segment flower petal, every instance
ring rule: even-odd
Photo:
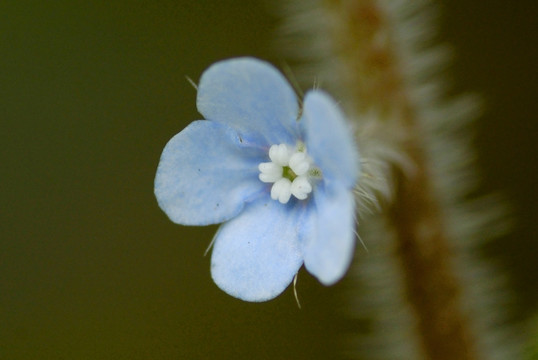
[[[302,248],[305,266],[308,271],[319,279],[324,285],[332,285],[343,277],[347,270],[353,257],[355,241],[354,224],[354,200],[353,193],[340,184],[340,186],[333,186],[332,189],[318,188],[314,194],[315,206],[311,207],[308,219],[305,223],[305,231],[301,239]]]
[[[307,93],[304,100],[303,116],[301,120],[305,129],[306,145],[309,153],[314,160],[314,163],[322,170],[324,178],[337,179],[349,187],[354,186],[359,174],[359,156],[351,134],[353,134],[340,110],[337,105],[328,95],[321,91],[315,90]]]
[[[299,217],[303,212],[293,208],[290,204],[284,205],[267,197],[267,198],[248,205],[239,216],[222,225],[216,235],[211,262],[211,273],[216,284],[223,290],[233,296],[246,301],[264,301],[272,299],[282,293],[290,283],[302,264],[302,257],[299,249],[298,238]]]
[[[155,180],[155,193],[159,204],[172,221],[186,225],[204,225],[223,222],[235,216],[242,210],[244,203],[263,190],[263,185],[258,178],[258,168],[259,158],[255,155],[262,156],[257,149],[244,148],[236,132],[221,124],[203,120],[193,122],[169,141],[162,153]]]
[[[215,63],[203,73],[198,87],[197,98],[197,108],[206,119],[226,124],[238,131],[240,135],[250,141],[258,143],[263,142],[264,146],[282,143],[295,144],[295,139],[298,132],[296,121],[298,106],[296,97],[291,87],[283,76],[269,63],[252,58],[236,58]]]

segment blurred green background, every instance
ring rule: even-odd
[[[223,58],[246,55],[268,59],[280,67],[286,60],[274,45],[279,12],[269,7],[270,2],[229,0],[219,1],[4,1],[0,2],[0,191],[0,359],[332,359],[343,333],[358,327],[342,315],[343,290],[352,285],[348,279],[329,289],[320,285],[302,270],[297,288],[304,308],[299,311],[290,288],[274,301],[258,304],[244,303],[225,294],[214,285],[209,274],[209,257],[202,256],[217,227],[193,228],[172,224],[157,206],[153,193],[153,176],[165,143],[191,121],[200,118],[195,106],[195,91],[184,78],[188,74],[195,82],[208,65]],[[514,232],[486,246],[484,254],[506,267],[517,294],[516,317],[523,318],[538,307],[537,152],[537,92],[536,6],[534,2],[472,1],[455,0],[442,6],[441,38],[455,45],[457,58],[450,70],[455,88],[483,93],[488,107],[477,126],[477,144],[486,190],[503,190],[513,205],[516,221]]]

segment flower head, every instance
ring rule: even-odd
[[[283,76],[271,64],[252,58],[238,58],[218,62],[204,72],[198,86],[197,107],[206,120],[195,121],[170,140],[163,151],[155,179],[155,193],[159,204],[172,221],[186,225],[203,225],[223,223],[215,236],[211,262],[211,273],[216,285],[231,295],[247,301],[265,301],[278,296],[291,282],[302,265],[325,285],[333,284],[344,275],[352,259],[354,247],[354,198],[352,190],[359,174],[359,158],[350,130],[339,108],[326,93],[316,90],[306,93],[301,113],[295,93]]]

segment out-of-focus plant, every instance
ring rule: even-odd
[[[362,205],[360,233],[370,251],[356,256],[349,294],[349,314],[368,325],[368,331],[349,335],[348,354],[361,359],[520,359],[518,334],[505,322],[504,302],[506,295],[502,275],[477,255],[477,246],[506,230],[505,209],[495,196],[476,198],[471,195],[477,184],[469,125],[479,112],[478,100],[471,95],[447,96],[443,76],[450,51],[435,42],[435,9],[428,0],[296,0],[285,2],[281,41],[286,45],[286,57],[292,60],[292,69],[302,85],[315,82],[336,96],[354,122],[364,168],[356,191]]]
[[[525,358],[527,360],[533,360],[538,359],[538,315],[536,315],[530,320],[529,331],[530,339],[528,339],[528,344],[526,349]]]

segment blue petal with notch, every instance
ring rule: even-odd
[[[168,142],[162,153],[155,180],[155,194],[159,204],[172,221],[186,225],[205,225],[223,222],[239,214],[244,207],[244,203],[255,198],[264,190],[258,178],[258,164],[263,154],[254,149],[246,150],[236,132],[221,124],[202,120],[193,122]]]
[[[277,296],[284,291],[300,268],[303,262],[298,240],[301,224],[298,220],[302,213],[291,206],[285,206],[267,197],[248,205],[246,209],[237,217],[222,225],[215,238],[211,262],[211,273],[216,284],[227,293],[242,300],[255,302],[269,300]]]
[[[305,224],[305,229],[301,237],[301,242],[305,268],[325,285],[332,285],[342,278],[348,269],[353,257],[355,244],[354,219],[354,210],[355,206],[353,192],[340,184],[334,184],[330,188],[317,188],[314,197],[315,205],[309,208],[309,217]]]
[[[330,181],[335,179],[349,187],[353,187],[359,175],[359,158],[357,149],[353,139],[353,133],[336,103],[325,93],[319,90],[315,90],[307,93],[304,100],[303,116],[301,120],[305,133],[305,141],[308,152],[316,164],[323,171],[323,177]]]
[[[298,112],[297,99],[293,90],[281,73],[271,65],[266,62],[252,58],[236,58],[215,63],[203,73],[199,83],[197,95],[197,108],[206,119],[226,124],[234,129],[243,137],[254,143],[265,146],[282,143],[295,144],[298,132],[297,120]]]

